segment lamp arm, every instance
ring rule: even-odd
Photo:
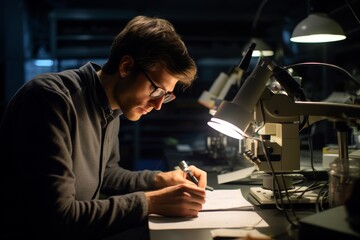
[[[360,105],[339,103],[321,102],[299,101],[295,101],[286,95],[284,94],[267,94],[269,89],[264,92],[265,97],[260,99],[262,106],[262,114],[264,114],[262,121],[267,122],[279,123],[284,122],[289,122],[298,120],[300,116],[311,116],[318,117],[317,120],[322,120],[324,119],[338,121],[338,120],[345,121],[349,121],[353,120],[360,123]],[[257,111],[256,115],[259,116]]]

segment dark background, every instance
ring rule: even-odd
[[[6,0],[1,2],[0,25],[1,32],[0,43],[0,103],[2,109],[20,86],[36,74],[42,72],[55,71],[77,67],[90,60],[102,64],[107,55],[113,38],[131,18],[139,14],[162,17],[171,21],[187,45],[198,66],[198,77],[193,86],[185,92],[177,92],[177,101],[164,105],[162,111],[150,114],[137,122],[132,122],[122,119],[122,127],[120,136],[123,164],[132,169],[147,168],[166,168],[166,150],[180,144],[188,144],[194,149],[204,149],[208,136],[219,136],[205,124],[210,118],[208,110],[197,103],[197,99],[203,91],[208,89],[220,72],[226,72],[240,61],[245,46],[252,36],[262,37],[275,51],[274,59],[278,65],[284,66],[301,62],[318,61],[337,65],[345,69],[359,80],[360,25],[344,0],[325,1],[321,0],[316,1],[322,10],[342,26],[347,36],[346,40],[338,42],[317,44],[304,44],[292,43],[288,40],[295,25],[308,15],[308,1],[294,0],[267,0],[256,22],[255,14],[264,0],[209,0],[205,1],[175,0],[133,0],[129,1],[113,0]],[[302,84],[308,98],[315,101],[323,100],[335,91],[352,91],[357,88],[347,76],[330,68],[305,66],[296,68],[296,74],[302,77]],[[330,123],[318,123],[313,135],[315,148],[320,149],[327,144],[336,143],[335,133]],[[54,65],[46,67],[35,66],[35,59],[55,59]],[[360,0],[348,0],[356,15],[360,16]]]

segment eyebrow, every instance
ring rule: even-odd
[[[173,93],[173,91],[167,91],[165,87],[161,85],[162,86],[158,86],[161,84],[159,84],[150,77],[150,76],[145,69],[141,68],[141,70],[147,78],[151,80],[150,82],[156,86],[157,87],[162,89],[167,93]]]

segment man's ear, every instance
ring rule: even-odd
[[[125,55],[121,60],[119,65],[119,69],[118,70],[121,77],[127,77],[130,73],[134,66],[134,61],[132,57],[128,55]]]

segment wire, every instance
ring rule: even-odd
[[[360,25],[360,21],[353,9],[349,1],[347,0],[345,0],[346,3],[350,10],[354,16],[355,18],[358,22]]]
[[[311,166],[314,176],[314,182],[307,187],[306,190],[301,190],[300,192],[301,187],[297,189],[289,194],[285,181],[283,173],[280,173],[281,179],[284,187],[284,191],[281,190],[280,184],[277,176],[276,176],[274,168],[270,160],[269,154],[265,146],[265,142],[261,139],[256,139],[260,144],[261,146],[272,175],[272,186],[276,208],[284,213],[285,218],[289,222],[292,227],[297,228],[299,225],[298,221],[299,219],[296,213],[291,200],[289,197],[296,193],[302,193],[296,197],[301,198],[305,193],[320,188],[320,191],[317,196],[316,201],[315,208],[316,206],[316,211],[319,211],[319,204],[322,209],[324,197],[320,198],[322,190],[325,188],[325,184],[318,183],[316,173],[317,171],[314,166],[313,149],[309,119],[305,117],[305,122],[309,128],[307,133],[310,155]],[[284,192],[288,203],[289,209],[291,210],[292,214],[295,218],[295,221],[291,219],[285,207],[285,205],[282,192]],[[266,122],[264,114],[264,110],[262,101],[260,99],[260,109],[263,116],[263,123]],[[280,205],[279,201],[280,199]]]
[[[328,183],[318,182],[317,175],[317,171],[314,166],[313,148],[310,125],[309,121],[308,116],[304,116],[304,118],[301,125],[303,126],[307,125],[309,128],[307,134],[310,156],[311,167],[314,177],[314,182],[309,185],[305,190],[300,190],[301,188],[297,189],[289,194],[285,181],[283,173],[278,174],[276,175],[274,168],[270,160],[270,154],[266,148],[265,143],[261,138],[256,139],[260,144],[265,157],[272,174],[272,188],[274,196],[275,204],[277,209],[283,212],[286,219],[294,228],[299,226],[298,222],[299,218],[298,218],[294,209],[293,204],[289,197],[295,193],[301,193],[297,198],[302,198],[305,193],[313,190],[320,189],[317,195],[315,207],[317,212],[321,211],[324,207],[323,205],[326,201],[326,197],[328,194],[328,190],[324,191],[328,185]],[[271,77],[290,68],[303,65],[319,65],[333,68],[340,71],[344,73],[352,79],[356,84],[360,86],[360,81],[352,76],[351,74],[344,69],[338,66],[332,64],[317,62],[305,62],[301,63],[298,63],[283,67],[281,71],[274,73]],[[263,103],[260,98],[260,107],[263,120],[262,123],[262,127],[266,122]],[[284,186],[284,190],[281,190],[281,186],[277,175],[279,175]],[[288,210],[290,210],[295,218],[295,222],[289,215]],[[289,207],[287,210],[284,202],[286,198]],[[285,196],[282,194],[285,193]]]
[[[313,149],[311,134],[311,129],[310,124],[308,118],[307,119],[307,125],[308,129],[307,134],[309,149],[310,155],[310,159],[311,167],[313,174],[314,182],[309,185],[308,188],[310,189],[315,186],[317,185],[317,171],[314,166]],[[299,196],[299,197],[303,196],[305,193],[305,191]]]
[[[293,221],[288,214],[285,208],[284,209],[285,204],[283,198],[281,194],[280,184],[278,179],[275,174],[275,171],[271,162],[269,158],[269,155],[265,147],[264,141],[260,141],[266,160],[271,170],[273,183],[273,189],[275,202],[277,209],[283,212],[285,217],[290,224],[294,227],[298,227],[298,223]],[[282,174],[281,174],[284,187],[285,190],[288,203],[293,214],[296,218],[297,219],[294,209],[291,204],[291,201],[287,192],[286,185],[285,181]],[[276,195],[277,192],[278,193],[279,197],[282,207],[280,207],[278,203],[278,199]],[[275,186],[278,189],[276,193]]]
[[[272,174],[272,187],[274,195],[275,203],[277,209],[283,212],[285,217],[290,224],[294,227],[298,227],[298,223],[291,220],[285,208],[285,204],[281,193],[280,184],[275,172],[274,168],[270,160],[269,154],[262,139],[257,139],[259,142],[261,146],[267,162]],[[281,176],[286,195],[288,203],[292,212],[293,216],[297,219],[298,219],[294,210],[292,203],[288,194],[286,185],[285,180],[282,174],[281,175]],[[262,116],[263,115],[264,122],[265,124],[264,114],[264,110],[263,106],[262,101],[260,101],[261,111]],[[278,202],[277,193],[279,196],[280,201],[282,207],[280,207]]]
[[[327,188],[328,186],[328,182],[325,182],[320,189],[316,200],[316,212],[319,212],[324,210],[323,204],[325,199],[326,199],[327,193],[328,195],[328,190],[324,191],[324,193],[322,196],[321,193],[322,193],[324,189],[329,189]]]
[[[350,73],[346,70],[345,69],[333,64],[318,62],[303,62],[301,63],[296,63],[291,65],[285,66],[283,68],[284,70],[292,68],[297,66],[308,65],[317,65],[324,66],[328,67],[333,68],[342,72],[346,74],[352,80],[358,85],[360,86],[360,81],[357,79]],[[277,74],[280,72],[272,74],[272,77]]]
[[[314,182],[310,187],[314,185],[316,185],[317,181],[317,175],[316,173],[317,171],[314,166],[313,148],[311,133],[311,127],[309,121],[309,119],[307,119],[308,133],[307,131],[308,142],[310,154],[310,158],[311,168],[313,172]]]
[[[261,13],[264,6],[268,0],[263,0],[260,4],[260,6],[259,6],[255,15],[252,27],[253,31],[253,35],[254,34],[256,29],[259,18]]]

